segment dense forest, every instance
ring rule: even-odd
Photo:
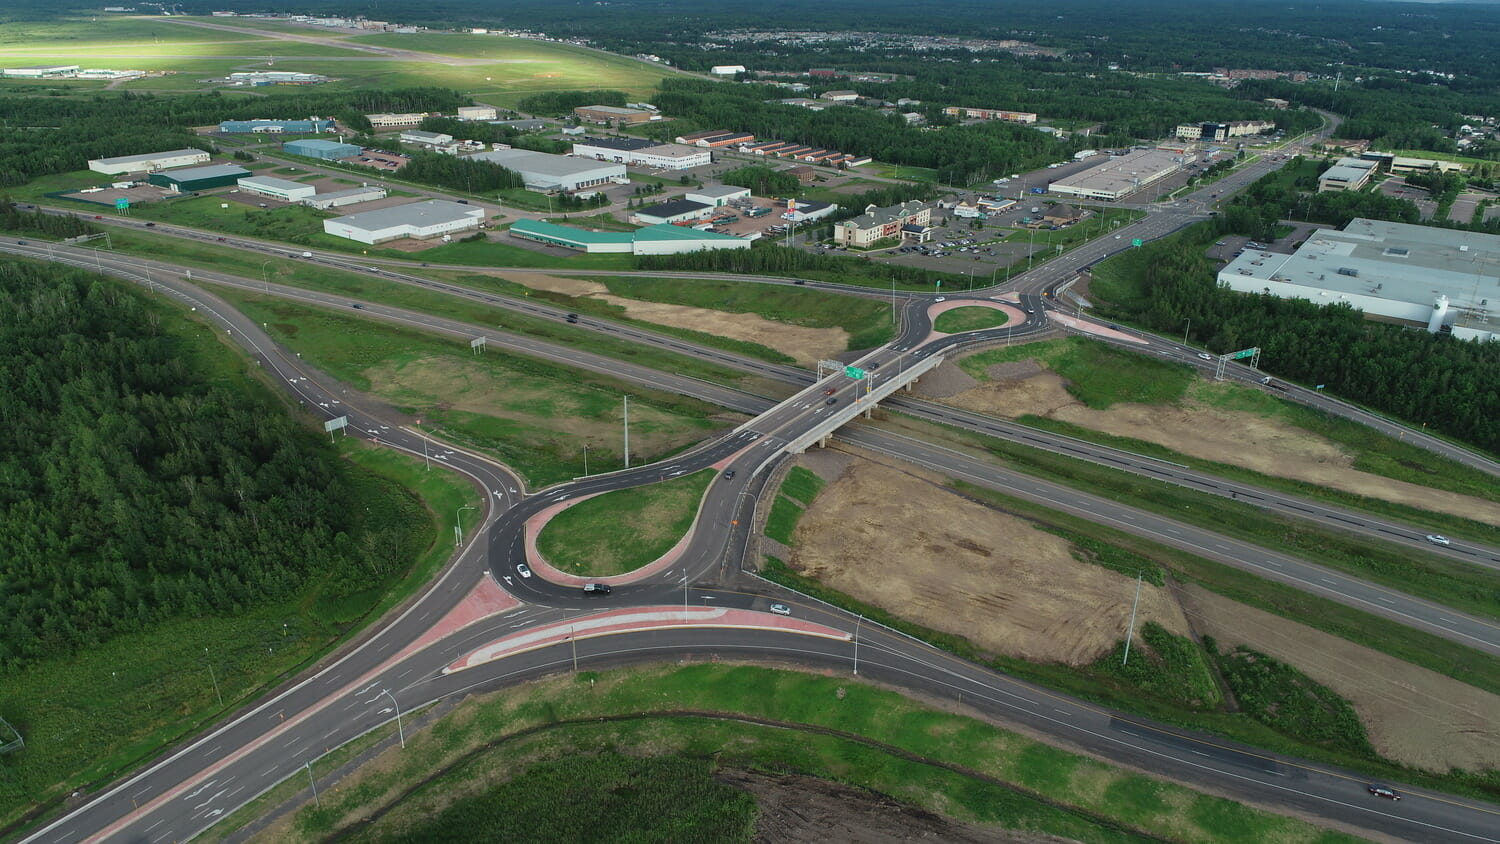
[[[8,129],[0,135],[0,187],[16,186],[45,175],[86,169],[88,159],[144,153],[184,147],[212,148],[210,140],[194,135],[188,127],[215,124],[226,119],[251,119],[266,116],[266,99],[225,96],[215,93],[168,96],[103,94],[81,97],[35,97],[0,95],[0,119]],[[352,127],[368,129],[365,112],[452,110],[471,101],[452,90],[433,88],[384,91],[303,92],[280,95],[272,102],[282,115],[330,115]]]
[[[0,438],[0,667],[7,671],[173,617],[232,612],[293,594],[314,579],[326,579],[329,594],[357,593],[396,569],[409,550],[359,528],[343,467],[322,440],[297,423],[281,406],[198,372],[192,356],[136,291],[77,271],[6,261],[0,267],[0,415],[7,435]]]

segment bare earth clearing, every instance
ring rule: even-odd
[[[938,475],[899,469],[871,460],[819,452],[804,457],[804,464],[825,477],[834,476],[799,523],[791,565],[833,588],[928,627],[965,636],[981,648],[1033,661],[1081,665],[1095,660],[1124,635],[1135,590],[1135,580],[1074,558],[1068,541],[1033,528],[1027,521],[988,509],[945,489]],[[1189,632],[1185,617],[1170,594],[1147,584],[1141,594],[1138,624],[1154,619],[1176,634]]]
[[[541,274],[503,274],[507,280],[538,289],[579,297],[588,296],[623,308],[629,318],[711,334],[770,347],[793,357],[801,364],[809,364],[844,351],[848,344],[848,332],[839,328],[816,328],[792,325],[747,313],[731,313],[702,308],[637,300],[611,295],[605,285],[592,281]]]
[[[1458,681],[1274,615],[1244,605],[1194,586],[1185,587],[1181,593],[1182,602],[1201,632],[1216,638],[1222,651],[1242,644],[1286,662],[1351,701],[1366,728],[1373,746],[1386,758],[1436,771],[1457,767],[1472,771],[1500,767],[1500,697]]]
[[[1097,431],[1157,443],[1186,455],[1236,465],[1268,475],[1303,481],[1373,498],[1477,520],[1489,524],[1500,524],[1500,504],[1367,473],[1352,468],[1354,457],[1331,442],[1285,422],[1250,413],[1223,410],[1189,398],[1175,406],[1119,404],[1101,412],[1085,406],[1066,391],[1066,381],[1033,360],[991,366],[987,373],[994,380],[951,395],[933,395],[955,406],[1009,418],[1032,414],[1067,422]]]

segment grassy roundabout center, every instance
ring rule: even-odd
[[[537,539],[537,548],[552,566],[565,573],[582,576],[611,576],[631,572],[655,560],[671,549],[690,528],[705,489],[718,472],[710,469],[664,482],[606,493],[583,502],[561,512],[546,524]]]
[[[952,334],[1003,326],[1010,320],[1005,312],[998,309],[982,306],[966,306],[947,311],[937,316],[933,325],[935,331]]]

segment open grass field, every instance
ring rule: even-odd
[[[622,396],[632,396],[632,454],[638,460],[652,460],[690,445],[738,417],[692,399],[646,390],[613,379],[538,360],[491,351],[475,357],[464,343],[409,330],[391,328],[331,311],[266,300],[255,295],[220,288],[218,292],[256,320],[265,323],[272,335],[328,374],[421,420],[424,429],[500,458],[536,487],[582,475],[582,446],[590,443],[590,470],[598,472],[624,467],[621,449]]]
[[[422,473],[408,458],[347,440],[338,444],[351,465],[346,477],[373,521],[402,531],[402,545],[410,552],[395,577],[337,601],[324,598],[318,582],[284,602],[233,615],[178,619],[141,632],[123,635],[69,657],[0,675],[0,714],[24,732],[26,749],[0,759],[0,826],[14,822],[35,806],[53,802],[74,789],[92,790],[136,766],[294,673],[430,580],[450,552],[434,540],[452,530],[451,519],[461,505],[478,503],[469,485],[444,472]],[[170,307],[161,306],[162,329],[190,336],[194,356],[221,380],[245,381],[244,366],[235,353]]]
[[[718,471],[710,469],[642,487],[611,492],[591,498],[558,513],[543,529],[537,539],[538,551],[556,568],[568,574],[603,577],[629,573],[654,561],[672,549],[687,533],[696,517],[701,499]]]
[[[532,781],[522,773],[535,764],[539,775],[556,770],[553,762],[611,752],[628,756],[713,759],[712,767],[801,772],[874,791],[970,823],[1086,842],[1129,842],[1160,838],[1206,842],[1257,840],[1333,844],[1355,839],[1062,751],[964,715],[939,711],[855,680],[737,665],[699,665],[683,667],[655,667],[557,677],[468,701],[429,728],[408,737],[406,751],[388,750],[324,795],[321,809],[308,805],[266,830],[267,840],[310,841],[359,831],[359,841],[384,841],[403,834],[418,835],[441,811],[509,782],[507,804],[531,793]],[[654,715],[670,711],[744,714],[782,727],[731,722],[712,717]],[[618,714],[629,717],[600,725],[599,718]],[[577,809],[568,801],[552,801],[565,811]],[[372,824],[367,821],[390,806],[395,808]],[[540,795],[522,802],[547,803]],[[611,837],[633,831],[616,827]]]
[[[964,357],[958,363],[964,371],[979,380],[988,380],[987,368],[995,364],[1032,359],[1044,362],[1066,382],[1068,392],[1088,407],[1103,410],[1117,403],[1168,404],[1179,400],[1195,377],[1193,369],[1185,365],[1168,363],[1116,349],[1101,342],[1080,338],[1068,339],[992,349]]]
[[[959,333],[980,330],[1004,325],[1008,320],[1004,313],[993,308],[974,306],[958,308],[941,313],[934,321],[933,330],[945,333]]]

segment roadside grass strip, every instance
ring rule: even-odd
[[[749,610],[714,607],[695,607],[664,606],[625,609],[550,625],[499,639],[456,660],[441,671],[445,674],[470,669],[496,660],[574,640],[656,629],[691,628],[725,628],[773,630],[845,641],[852,640],[852,634],[808,621]]]

